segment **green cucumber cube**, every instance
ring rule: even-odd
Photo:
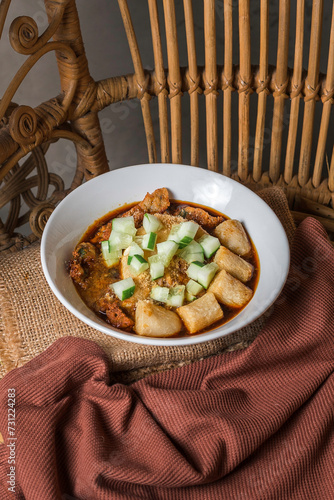
[[[158,256],[159,254],[162,258],[165,266],[168,266],[173,257],[176,253],[178,249],[178,244],[171,240],[168,240],[161,243],[158,243],[157,246]]]
[[[154,280],[158,279],[164,276],[165,268],[164,264],[161,262],[154,262],[150,263],[150,271],[151,279]]]
[[[111,250],[111,246],[109,240],[107,240],[101,242],[101,251],[104,261],[105,265],[109,268],[119,263],[119,259],[120,259],[122,255],[122,251],[121,250],[117,251],[113,251]]]
[[[150,296],[153,299],[160,302],[167,303],[167,301],[169,293],[169,289],[168,287],[164,287],[156,286],[152,288]]]
[[[149,268],[149,263],[145,260],[143,256],[139,255],[134,255],[132,258],[130,265],[131,270],[137,275],[141,274],[143,272]]]
[[[189,264],[195,261],[199,262],[204,263],[204,254],[202,253],[187,253],[185,257],[183,257]]]
[[[130,264],[133,256],[137,254],[138,255],[144,255],[144,251],[134,240],[129,247],[127,264]]]
[[[185,236],[181,238],[179,242],[179,248],[183,248],[187,246],[192,241],[194,240],[192,238],[188,236]]]
[[[178,233],[180,225],[181,224],[173,225],[168,236],[167,241],[171,240],[178,244],[180,240]]]
[[[134,294],[135,288],[135,284],[132,278],[130,277],[123,280],[117,282],[110,285],[110,287],[114,292],[119,299],[123,301],[129,298]]]
[[[213,236],[209,235],[203,235],[198,241],[198,243],[202,246],[205,256],[207,259],[211,258],[214,253],[218,250],[220,246],[220,242],[219,239]]]
[[[185,299],[188,302],[192,302],[197,299],[197,297],[193,295],[187,291],[186,290]]]
[[[158,263],[156,262],[163,263],[164,259],[163,256],[162,256],[158,254],[151,255],[153,256],[148,257],[148,261],[150,266],[153,264],[151,263]]]
[[[192,295],[196,296],[197,295],[202,291],[203,291],[203,286],[192,279],[190,279],[186,286],[186,291]]]
[[[129,234],[124,233],[112,230],[109,239],[110,244],[111,248],[112,251],[121,250],[125,249],[130,246],[131,242],[133,241],[133,237]]]
[[[109,256],[111,252],[110,251],[110,244],[109,240],[106,240],[101,242],[101,252],[104,258],[104,259],[108,259],[108,255]]]
[[[198,261],[193,261],[189,266],[187,270],[187,274],[189,278],[193,279],[194,281],[198,281],[198,275],[199,271],[204,265],[204,264]]]
[[[154,233],[159,231],[159,230],[163,228],[163,225],[156,216],[153,215],[145,212],[143,220],[143,225],[146,232],[147,233],[154,232]]]
[[[106,267],[110,268],[118,264],[120,259],[120,258],[119,254],[115,253],[114,252],[113,256],[108,259],[105,259],[104,262],[106,266]]]
[[[179,286],[171,287],[169,290],[169,294],[167,300],[167,305],[173,307],[180,307],[183,305],[185,293],[185,286],[183,285],[177,285]]]
[[[196,234],[199,227],[200,226],[196,223],[192,221],[187,221],[180,224],[178,231],[179,244],[179,248],[183,248],[189,244],[194,238]]]
[[[203,249],[200,244],[193,240],[184,248],[179,252],[179,256],[185,260],[189,263],[196,261],[203,262],[204,262],[204,254]]]
[[[212,263],[207,264],[201,268],[198,272],[198,276],[197,280],[206,290],[214,277],[219,268],[219,267],[216,263],[212,262]]]
[[[137,230],[136,230],[133,216],[129,216],[127,217],[121,217],[113,219],[112,224],[112,230],[115,231],[133,236],[135,235]]]
[[[157,234],[153,232],[150,232],[145,235],[144,235],[142,243],[142,248],[145,250],[153,251],[155,248],[155,246],[157,238]]]

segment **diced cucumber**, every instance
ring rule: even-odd
[[[197,280],[206,290],[214,277],[219,268],[219,267],[216,263],[212,262],[212,263],[207,264],[201,268],[198,272],[198,278]]]
[[[168,241],[171,240],[177,243],[179,243],[179,239],[178,232],[180,225],[181,224],[177,224],[173,226],[172,227],[169,234],[167,239]]]
[[[111,251],[121,250],[125,249],[130,246],[131,242],[132,242],[133,238],[130,234],[123,233],[116,231],[112,230],[109,239],[110,245],[111,247]]]
[[[155,246],[157,238],[157,234],[153,232],[150,232],[145,235],[144,235],[142,243],[142,248],[145,250],[153,251],[155,248]]]
[[[186,286],[186,291],[192,295],[196,296],[197,295],[202,291],[203,291],[203,286],[192,279],[190,279]]]
[[[184,254],[182,253],[187,253],[188,251],[192,253],[199,253],[203,254],[203,249],[199,243],[197,241],[193,240],[187,245],[187,246],[180,251],[180,255]]]
[[[173,226],[169,234],[168,239],[174,241],[179,244],[179,248],[183,248],[193,241],[199,227],[197,223],[191,221],[187,221],[180,224]]]
[[[198,281],[198,273],[200,269],[204,266],[204,264],[198,261],[193,261],[189,266],[187,272],[188,277],[196,281]]]
[[[163,277],[165,269],[163,256],[156,254],[147,258],[150,266],[150,271],[152,281],[153,280]]]
[[[196,261],[204,263],[204,254],[196,254],[188,253],[185,259],[188,263],[192,263],[192,262]]]
[[[137,275],[141,274],[143,272],[149,268],[149,264],[148,263],[144,258],[143,256],[135,254],[132,258],[130,265],[131,270]]]
[[[196,234],[199,227],[200,226],[196,223],[192,221],[187,221],[180,224],[177,235],[178,235],[179,243],[179,248],[183,248],[189,244],[194,238]]]
[[[168,240],[157,244],[157,248],[158,254],[162,257],[164,265],[168,266],[173,257],[176,253],[178,249],[178,244],[171,240]]]
[[[169,294],[167,300],[167,305],[171,306],[172,307],[180,307],[183,305],[185,293],[185,286],[183,285],[178,285],[169,289]]]
[[[197,297],[193,295],[187,291],[186,290],[185,299],[188,302],[192,302],[197,299]]]
[[[138,255],[144,255],[144,251],[134,240],[129,247],[127,264],[130,264],[133,256],[137,254]]]
[[[134,255],[144,255],[144,251],[143,250],[140,246],[139,244],[134,241],[132,241],[129,247],[129,255],[133,256]]]
[[[164,276],[165,268],[163,263],[161,262],[154,262],[150,263],[150,271],[151,279],[154,280],[158,279]]]
[[[148,257],[148,261],[150,266],[153,264],[151,263],[158,263],[156,262],[163,263],[164,261],[164,260],[163,256],[158,254],[151,255],[153,256]]]
[[[184,236],[181,240],[180,238],[179,244],[179,248],[183,248],[187,246],[192,240],[193,239],[187,236]]]
[[[156,286],[152,288],[150,296],[153,299],[160,302],[167,303],[167,301],[169,293],[169,289],[168,287],[164,287]]]
[[[111,251],[111,248],[109,240],[107,240],[101,242],[101,251],[104,261],[105,265],[109,268],[119,263],[119,259],[120,259],[122,255],[122,251],[121,250],[117,251]]]
[[[110,268],[118,264],[120,259],[120,257],[119,253],[116,252],[112,254],[114,256],[109,259],[104,260],[106,267]]]
[[[113,219],[112,224],[112,230],[115,231],[133,236],[135,235],[137,230],[136,230],[133,216],[129,216],[127,217],[122,217]]]
[[[198,241],[198,242],[202,247],[204,251],[205,257],[208,259],[218,250],[220,246],[220,242],[218,238],[208,235],[204,234]]]
[[[151,214],[145,213],[143,220],[143,225],[146,232],[147,233],[153,232],[155,233],[162,229],[163,225],[156,216],[155,216]]]
[[[109,240],[106,240],[101,242],[101,251],[104,258],[108,258],[107,256],[110,252],[110,244]]]
[[[185,247],[179,252],[179,256],[185,260],[189,263],[196,261],[203,262],[204,262],[204,254],[203,249],[200,244],[193,240]]]
[[[119,299],[121,300],[125,300],[131,297],[133,294],[135,290],[135,284],[132,278],[130,277],[123,280],[117,282],[110,285],[111,288]]]

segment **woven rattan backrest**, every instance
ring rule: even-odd
[[[334,72],[334,14],[332,19],[328,53],[327,75],[319,73],[320,52],[322,40],[323,0],[313,0],[310,41],[307,47],[304,41],[305,0],[296,0],[296,23],[294,27],[294,67],[288,68],[290,27],[290,1],[279,0],[279,18],[276,68],[268,65],[270,0],[260,0],[260,38],[258,63],[254,65],[251,59],[251,35],[250,0],[226,0],[219,5],[223,8],[223,16],[218,17],[216,13],[219,2],[212,0],[203,0],[203,14],[205,57],[205,67],[199,67],[196,58],[196,42],[194,33],[193,6],[191,0],[184,0],[184,28],[187,40],[188,58],[188,67],[180,69],[177,34],[177,24],[174,1],[163,0],[163,19],[158,18],[157,0],[148,0],[156,72],[144,75],[127,0],[118,0],[134,64],[135,82],[140,88],[144,120],[151,162],[157,160],[152,123],[146,101],[153,95],[158,95],[159,102],[160,126],[161,161],[182,162],[182,92],[190,93],[191,133],[191,164],[198,165],[199,152],[199,113],[198,106],[199,94],[204,93],[206,110],[206,143],[208,168],[231,176],[234,172],[232,160],[232,119],[238,112],[238,159],[235,179],[255,187],[253,183],[280,184],[293,194],[298,191],[308,196],[313,190],[313,198],[327,204],[330,200],[334,185],[334,172],[333,155],[326,159],[326,151],[333,146],[333,133],[328,129],[333,100]],[[164,74],[159,23],[164,23],[167,42],[168,72]],[[253,95],[257,96],[257,113],[255,131],[250,129],[250,102]],[[270,132],[270,164],[264,166],[262,156],[265,137]],[[320,130],[316,130],[314,122],[315,108],[318,101],[323,104]],[[223,101],[223,122],[222,131],[218,130],[217,105],[221,93]],[[270,131],[266,125],[267,99],[274,99]],[[168,147],[167,94],[170,100],[171,156]],[[234,32],[238,33],[239,61],[232,60]],[[224,47],[217,47],[215,32],[224,29]],[[217,51],[224,52],[224,62],[221,67],[217,62]],[[233,108],[231,94],[238,91],[238,105]],[[304,69],[302,65],[305,52],[309,54],[308,68]],[[287,126],[286,143],[282,148],[283,131]],[[223,155],[220,160],[218,142],[222,142]],[[324,167],[327,163],[329,167],[328,175],[324,180]],[[301,127],[300,142],[297,142],[297,127]],[[238,9],[238,26],[232,12]],[[312,147],[316,150],[314,163],[311,156]],[[254,145],[250,146],[250,136],[255,136]],[[303,99],[303,113],[299,110]]]
[[[327,205],[332,201],[334,189],[334,155],[331,119],[334,91],[334,9],[331,0],[331,26],[328,38],[322,36],[324,0],[313,0],[309,34],[305,22],[305,11],[311,3],[299,0],[293,4],[295,15],[292,21],[290,0],[276,0],[279,6],[276,65],[269,65],[270,16],[273,3],[268,0],[258,0],[257,22],[260,28],[257,60],[252,53],[254,22],[250,15],[250,0],[181,0],[177,4],[172,0],[141,0],[140,4],[132,2],[130,11],[127,0],[117,0],[127,37],[134,70],[132,74],[110,77],[96,83],[89,73],[75,0],[44,0],[50,26],[40,34],[34,21],[27,17],[17,18],[10,27],[10,39],[13,49],[28,56],[0,101],[0,207],[10,204],[10,215],[5,222],[0,221],[0,249],[12,247],[14,229],[29,219],[34,233],[40,235],[46,219],[54,204],[67,194],[58,174],[49,174],[44,155],[51,143],[64,137],[76,143],[78,164],[70,190],[76,188],[84,178],[88,179],[109,170],[97,112],[108,106],[126,99],[139,99],[146,135],[149,161],[200,164],[200,152],[205,146],[207,168],[232,177],[254,189],[272,185],[281,185],[288,196],[291,206],[298,199],[297,209],[311,212],[317,209],[307,199]],[[61,94],[33,109],[27,106],[18,106],[13,103],[15,92],[29,71],[43,55],[55,50],[61,81]],[[132,19],[138,8],[146,8],[151,32],[144,35],[151,38],[154,69],[148,70],[144,68]],[[190,109],[190,158],[182,155],[184,114],[188,109],[184,104],[188,98]],[[200,7],[204,46],[204,64],[200,65],[196,53],[199,47],[195,27],[194,16]],[[181,30],[186,39],[188,65],[180,67],[178,39]],[[0,0],[0,36],[2,29],[11,0]],[[158,100],[159,128],[155,130],[151,113],[151,98]],[[325,44],[327,72],[319,73],[320,53]],[[27,214],[20,215],[21,197],[29,207]],[[176,6],[182,5],[182,19],[176,17]],[[293,64],[289,66],[289,52],[294,45]],[[217,33],[223,33],[223,44],[217,45]],[[37,173],[33,181],[27,179],[35,168]],[[316,111],[321,114],[319,127],[315,121]],[[55,186],[52,195],[48,195],[48,184]],[[304,55],[308,53],[308,65],[303,68]],[[38,187],[37,195],[31,194],[33,185]],[[324,215],[331,216],[331,209],[326,207]],[[236,138],[233,129],[236,121],[238,133]],[[205,120],[205,134],[201,132]],[[240,56],[235,58],[235,47]],[[204,121],[201,114],[204,107]]]

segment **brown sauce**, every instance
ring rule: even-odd
[[[97,310],[96,305],[97,299],[106,292],[111,284],[121,279],[119,265],[109,269],[103,264],[102,256],[100,254],[95,261],[90,273],[86,290],[80,286],[74,281],[76,289],[81,298],[85,303],[96,315],[109,323],[105,313]],[[124,205],[106,214],[102,217],[96,220],[87,230],[84,234],[79,243],[91,241],[101,227],[107,224],[139,203],[135,202],[133,203]],[[224,313],[223,319],[194,334],[189,334],[184,325],[180,332],[173,337],[181,337],[189,335],[198,335],[212,330],[228,322],[241,312],[247,304],[240,308],[230,308],[221,304],[220,305]],[[260,265],[258,255],[255,247],[251,239],[248,234],[252,248],[251,256],[245,260],[253,265],[254,271],[252,278],[246,284],[254,293],[258,284],[260,272]],[[231,219],[227,215],[203,205],[177,200],[171,200],[170,206],[166,213],[172,213],[176,208],[189,206],[196,208],[201,208],[213,216],[221,216],[225,219]],[[126,309],[126,314],[132,319],[134,319],[134,311]],[[99,249],[101,244],[95,242],[95,246]],[[210,234],[214,231],[206,231]]]

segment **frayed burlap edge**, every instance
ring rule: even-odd
[[[23,364],[25,359],[25,353],[23,349],[18,327],[17,318],[10,301],[8,298],[9,294],[5,285],[0,279],[0,355],[1,359],[0,372],[0,376],[3,377],[5,373]]]

